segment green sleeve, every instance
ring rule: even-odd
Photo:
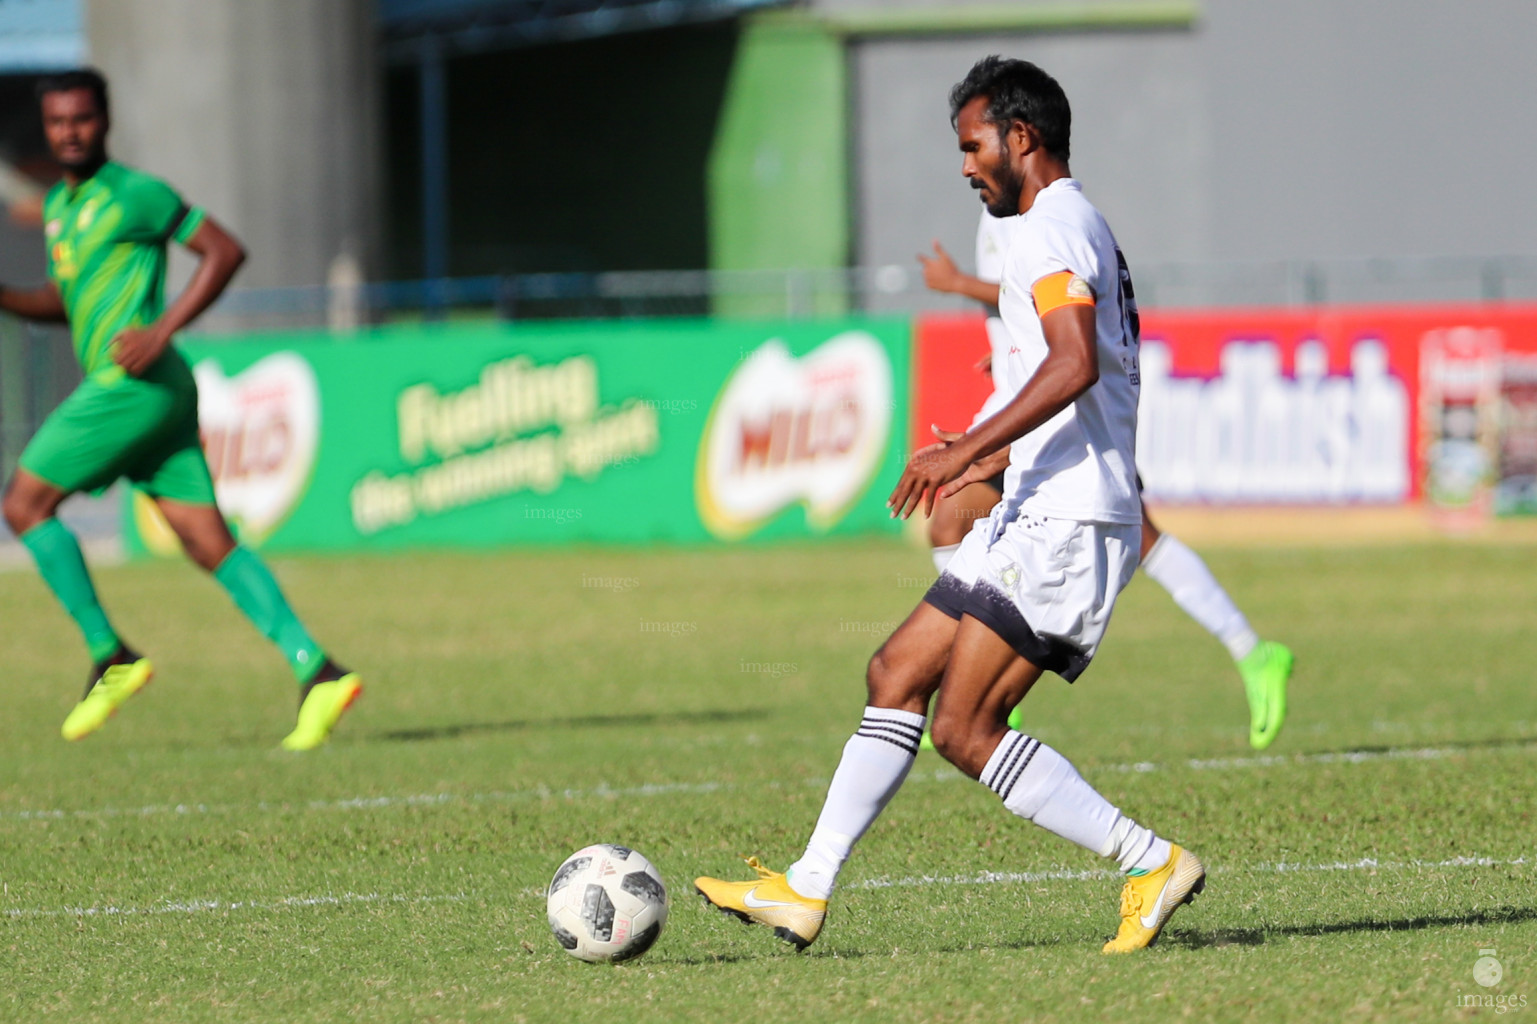
[[[120,240],[145,243],[157,243],[169,240],[187,220],[189,211],[181,197],[166,183],[149,175],[137,174],[129,182],[120,198],[124,211],[124,217],[120,231]]]
[[[200,207],[185,208],[185,213],[179,225],[175,229],[172,235],[173,239],[180,244],[186,245],[195,234],[206,218],[206,212]]]

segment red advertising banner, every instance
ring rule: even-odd
[[[1275,504],[1394,503],[1420,498],[1447,509],[1537,511],[1537,305],[1339,307],[1293,310],[1148,311],[1143,314],[1138,462],[1149,497],[1163,503]],[[920,316],[915,333],[914,444],[929,443],[928,424],[959,430],[968,425],[991,385],[973,366],[988,351],[984,320],[977,316]]]

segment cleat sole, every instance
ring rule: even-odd
[[[1196,896],[1203,892],[1206,884],[1206,876],[1204,872],[1180,901],[1175,905],[1175,909],[1192,904]],[[1157,932],[1144,948],[1152,948],[1160,941],[1167,925],[1173,916],[1173,911],[1171,910],[1163,925],[1160,926]]]

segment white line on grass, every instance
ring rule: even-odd
[[[520,791],[496,791],[465,794],[445,793],[350,798],[290,803],[265,801],[254,804],[223,804],[189,803],[148,805],[135,808],[47,809],[0,812],[0,820],[23,821],[267,813],[334,812],[472,803],[508,803],[556,799],[572,800],[634,798],[680,795],[700,795],[735,790],[737,786],[716,782],[696,783],[652,783],[629,787],[553,788],[542,786]],[[1316,765],[1355,765],[1381,761],[1421,761],[1445,759],[1468,754],[1467,747],[1426,747],[1204,759],[1188,759],[1167,764],[1140,762],[1085,766],[1085,773],[1150,773],[1172,770],[1221,771]],[[946,767],[910,775],[910,782],[952,782],[967,778],[955,769]],[[1537,737],[1489,749],[1504,753],[1537,754]],[[811,778],[796,786],[820,789],[828,786],[828,778]],[[754,783],[754,788],[784,788],[780,782]]]
[[[163,902],[140,907],[110,905],[55,908],[9,908],[4,911],[4,916],[11,918],[124,916],[137,915],[190,914],[219,911],[229,912],[255,910],[264,911],[364,904],[419,904],[463,901],[469,898],[465,894],[410,896],[349,893],[338,895],[288,897],[273,901],[213,899]]]
[[[1319,863],[1281,862],[1270,864],[1215,866],[1208,870],[1214,874],[1282,874],[1308,872],[1397,871],[1415,869],[1524,866],[1528,858],[1500,859],[1481,857],[1457,857],[1439,861],[1416,859],[1405,861],[1385,861],[1374,858]],[[895,879],[879,878],[853,883],[847,888],[872,889],[957,885],[1028,884],[1050,881],[1079,881],[1095,879],[1121,879],[1121,873],[1110,869],[1058,870],[1038,872],[982,872],[970,875],[919,875]]]
[[[139,915],[187,915],[211,912],[272,911],[369,904],[413,905],[466,902],[474,897],[465,893],[414,896],[346,893],[340,895],[296,896],[271,901],[215,899],[168,901],[141,907],[110,905],[51,908],[7,908],[2,915],[8,918],[113,917]],[[1528,858],[1458,857],[1439,861],[1421,860],[1385,861],[1374,858],[1318,863],[1285,862],[1210,868],[1212,874],[1284,874],[1302,872],[1335,872],[1525,866]],[[1043,882],[1121,879],[1120,873],[1111,869],[1063,870],[1028,872],[983,872],[967,875],[922,875],[897,878],[875,878],[849,883],[843,888],[864,890],[942,886],[1037,884]],[[544,887],[524,887],[516,892],[517,897],[534,898],[544,894]]]

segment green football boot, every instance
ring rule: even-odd
[[[332,678],[324,678],[331,673],[323,669],[319,677],[303,692],[296,727],[282,742],[283,749],[291,751],[308,751],[324,744],[342,715],[362,693],[362,683],[357,673],[337,670],[339,674]]]
[[[123,645],[116,654],[95,666],[84,697],[68,715],[60,731],[65,740],[76,741],[96,731],[107,722],[128,699],[149,683],[153,675],[153,667],[150,661]]]
[[[1244,683],[1251,714],[1250,743],[1255,750],[1263,750],[1272,744],[1281,731],[1287,712],[1287,689],[1294,662],[1294,655],[1285,645],[1263,640],[1237,665]]]

